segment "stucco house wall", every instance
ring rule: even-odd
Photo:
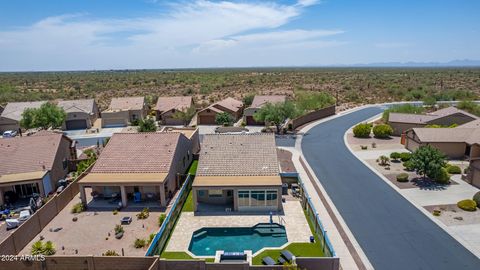
[[[393,131],[393,135],[398,136],[399,136],[406,131],[413,128],[418,128],[426,126],[423,124],[406,123],[392,122],[388,122],[388,124],[392,127]]]

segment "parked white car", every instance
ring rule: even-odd
[[[17,135],[17,131],[9,130],[7,132],[6,130],[3,134],[3,138],[8,138],[15,137]]]
[[[12,229],[17,227],[24,222],[29,219],[31,215],[31,211],[27,209],[28,210],[22,210],[20,213],[18,218],[10,219],[6,219],[7,230]]]

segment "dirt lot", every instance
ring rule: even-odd
[[[353,133],[348,133],[347,136],[347,143],[351,146],[354,151],[361,150],[361,145],[368,146],[369,151],[370,150],[374,149],[378,150],[395,149],[405,148],[404,147],[400,142],[400,137],[392,137],[388,139],[379,139],[372,136],[373,137],[367,138],[358,138],[354,137]],[[372,147],[372,143],[373,143],[377,144],[375,148]]]
[[[294,165],[292,161],[292,156],[291,152],[281,149],[277,149],[277,156],[282,172],[296,172],[295,166]]]
[[[79,198],[75,198],[44,228],[42,232],[33,239],[19,254],[30,254],[31,247],[34,242],[40,240],[40,236],[44,236],[44,241],[52,241],[57,251],[56,255],[72,255],[76,254],[87,255],[100,255],[107,250],[115,250],[118,254],[122,254],[122,248],[125,256],[145,256],[146,248],[136,249],[133,245],[136,238],[142,238],[148,240],[150,234],[158,232],[159,227],[157,223],[160,212],[150,212],[150,216],[146,219],[142,220],[137,220],[136,215],[139,211],[134,211],[122,210],[115,216],[112,211],[86,211],[79,214],[73,214],[70,212],[74,204],[80,202]],[[115,238],[114,228],[116,224],[120,224],[120,219],[125,216],[132,216],[132,223],[128,225],[123,225],[124,231],[124,236],[120,239]],[[73,216],[78,218],[77,222],[72,221]],[[53,230],[60,228],[62,229],[56,232]]]

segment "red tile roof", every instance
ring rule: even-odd
[[[169,172],[173,157],[180,139],[181,133],[175,133],[115,133],[111,138],[92,169],[91,173],[158,173]]]
[[[178,96],[174,97],[159,97],[157,101],[155,109],[161,112],[164,112],[169,111],[173,109],[182,111],[185,109],[189,108],[192,104],[192,97],[190,96]]]

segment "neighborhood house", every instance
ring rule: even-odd
[[[90,187],[92,191],[93,206],[96,200],[111,199],[120,199],[123,207],[132,203],[149,202],[158,202],[158,206],[166,206],[169,199],[171,199],[176,190],[181,184],[181,177],[185,172],[192,161],[192,141],[181,133],[173,132],[160,132],[158,133],[115,133],[111,138],[102,153],[89,173],[79,181],[81,199],[83,203],[88,205],[85,188]]]
[[[102,112],[102,127],[121,127],[126,126],[133,123],[146,117],[148,109],[145,101],[144,97],[124,97],[120,98],[113,98],[108,109]]]
[[[58,106],[64,109],[67,114],[66,119],[62,127],[63,130],[89,129],[93,126],[95,121],[99,118],[99,110],[96,103],[94,99],[84,99],[80,100],[67,100],[58,102]]]
[[[241,117],[243,110],[243,104],[242,102],[229,97],[225,99],[215,103],[202,110],[198,112],[197,117],[197,124],[208,125],[216,125],[216,118],[217,114],[222,113],[227,113],[231,115],[233,120],[236,121]]]
[[[20,121],[22,118],[22,114],[26,109],[31,108],[40,108],[42,104],[46,103],[46,101],[39,101],[35,102],[12,102],[8,103],[1,114],[0,119],[0,132],[2,133],[5,131],[12,130],[16,131],[20,129]]]
[[[7,202],[12,203],[17,199],[27,199],[35,193],[43,197],[56,190],[59,180],[64,178],[70,171],[70,163],[76,159],[76,150],[75,143],[70,139],[62,134],[47,132],[42,132],[34,135],[18,137],[0,140],[0,206]]]
[[[161,122],[166,125],[181,125],[185,124],[183,120],[175,118],[174,115],[177,111],[181,111],[185,112],[188,109],[193,106],[193,100],[191,96],[178,96],[174,97],[159,97],[156,104],[155,108],[156,114],[156,120]]]
[[[412,128],[424,127],[428,125],[432,125],[449,126],[454,124],[461,125],[477,119],[478,117],[462,110],[460,110],[455,107],[449,107],[427,114],[418,114],[396,113],[389,113],[388,124],[392,127],[393,131],[393,135],[399,136],[406,131]]]
[[[258,134],[242,134],[238,135],[228,134],[206,134],[203,139],[197,172],[192,187],[194,211],[206,211],[215,208],[225,211],[280,211],[282,207],[281,199],[282,181],[279,173],[274,134],[256,133]]]
[[[256,95],[253,100],[251,106],[245,109],[244,112],[244,120],[247,126],[248,125],[262,125],[265,123],[255,121],[253,117],[254,114],[262,107],[266,104],[269,103],[273,104],[277,103],[281,103],[286,101],[286,96],[280,95]]]

